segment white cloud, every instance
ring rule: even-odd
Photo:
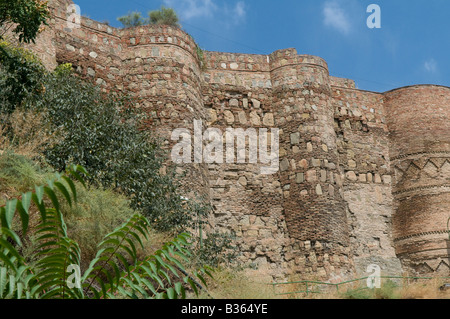
[[[237,17],[242,18],[244,18],[246,15],[246,10],[244,2],[240,1],[236,4],[236,5],[234,9],[234,13],[235,13]]]
[[[334,1],[327,1],[323,8],[324,24],[329,27],[331,27],[344,34],[348,34],[351,30],[351,24],[346,12],[339,4],[337,1],[333,0]]]
[[[179,13],[181,18],[187,20],[200,17],[211,17],[217,9],[217,5],[211,0],[163,0],[164,4],[169,7],[175,8],[178,13]]]
[[[247,12],[246,11],[246,6],[244,2],[242,1],[238,1],[232,10],[225,10],[225,11],[230,13],[227,13],[227,15],[232,17],[232,22],[233,20],[234,24],[238,24],[244,20],[246,16]]]
[[[181,19],[187,21],[198,18],[212,18],[226,23],[227,27],[231,24],[238,24],[245,19],[247,12],[247,7],[244,1],[239,1],[230,7],[226,2],[222,5],[217,4],[218,0],[163,0],[164,5],[175,9],[179,15]]]
[[[424,63],[424,68],[427,72],[432,73],[436,73],[438,69],[437,62],[432,58],[428,60]]]

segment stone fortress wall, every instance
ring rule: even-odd
[[[172,130],[179,128],[193,129],[194,119],[202,121],[204,126],[218,128],[225,132],[227,128],[280,128],[280,170],[274,175],[260,175],[260,164],[183,164],[178,170],[187,172],[189,196],[201,195],[214,206],[214,214],[210,222],[213,229],[234,233],[241,261],[263,270],[275,280],[282,280],[294,275],[298,277],[335,281],[366,275],[366,266],[374,263],[380,265],[384,274],[398,275],[407,272],[415,274],[449,274],[447,219],[450,215],[450,88],[432,85],[411,86],[384,93],[369,92],[357,89],[353,80],[331,77],[326,61],[318,57],[298,54],[295,49],[280,50],[268,55],[240,54],[203,51],[203,59],[194,40],[182,30],[166,26],[147,26],[128,29],[119,29],[82,17],[81,28],[67,29],[67,7],[71,0],[53,0],[50,25],[32,48],[50,69],[61,63],[71,63],[81,76],[96,83],[105,90],[128,92],[140,100],[137,105],[152,115],[147,127],[163,138],[168,149],[175,143],[170,138]]]

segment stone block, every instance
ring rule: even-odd
[[[288,170],[289,168],[289,161],[287,159],[283,159],[280,164],[280,170],[283,172]]]
[[[294,133],[290,135],[290,141],[291,145],[298,145],[300,142],[300,133]]]
[[[271,127],[275,125],[274,118],[274,117],[273,113],[267,113],[266,115],[265,113],[263,120],[263,124],[266,126]]]
[[[229,105],[231,106],[229,107],[239,107],[239,101],[236,99],[230,99]]]
[[[304,182],[305,181],[305,177],[304,173],[297,173],[296,178],[296,183],[300,184]]]

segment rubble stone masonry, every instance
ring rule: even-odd
[[[447,221],[450,216],[450,88],[423,84],[382,93],[370,92],[357,89],[353,81],[330,76],[327,63],[319,57],[298,54],[295,49],[280,50],[268,55],[241,54],[200,51],[192,38],[182,30],[167,26],[145,26],[127,29],[118,29],[83,17],[79,29],[67,29],[67,7],[69,0],[50,0],[52,15],[50,25],[32,48],[50,69],[61,63],[71,63],[81,76],[92,81],[105,90],[131,93],[139,100],[136,106],[147,111],[151,118],[147,128],[163,138],[168,150],[175,142],[170,139],[173,129],[186,128],[192,132],[194,120],[201,120],[204,127],[220,128],[223,133],[228,128],[278,128],[280,132],[279,171],[271,175],[261,175],[261,163],[233,164],[182,164],[178,170],[187,172],[187,195],[192,196],[200,195],[214,207],[214,213],[210,221],[212,229],[235,234],[240,262],[263,270],[274,280],[282,280],[296,276],[305,279],[317,279],[335,282],[358,276],[366,276],[367,265],[378,264],[386,275],[400,275],[406,273],[428,275],[449,273],[449,247]]]

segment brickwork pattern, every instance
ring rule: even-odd
[[[187,172],[186,183],[189,196],[202,195],[215,207],[210,223],[213,229],[234,233],[240,261],[265,270],[275,281],[297,274],[304,278],[337,281],[365,274],[365,268],[372,263],[381,264],[384,273],[397,274],[408,271],[424,274],[449,272],[447,225],[450,209],[450,88],[421,85],[380,93],[357,90],[354,81],[330,76],[328,64],[319,57],[299,54],[295,49],[280,50],[268,55],[241,54],[204,51],[202,59],[195,42],[189,35],[179,29],[166,26],[145,26],[122,30],[85,18],[79,29],[68,29],[65,24],[69,0],[52,0],[52,23],[40,37],[33,49],[42,57],[49,69],[62,62],[70,62],[81,76],[94,82],[104,90],[128,92],[140,100],[136,106],[142,108],[151,116],[147,127],[164,140],[164,145],[169,151],[175,142],[170,139],[171,132],[180,127],[193,132],[193,120],[201,120],[204,125],[225,131],[229,128],[241,129],[280,128],[280,168],[275,175],[260,175],[261,164],[188,164],[180,166],[178,170]]]

